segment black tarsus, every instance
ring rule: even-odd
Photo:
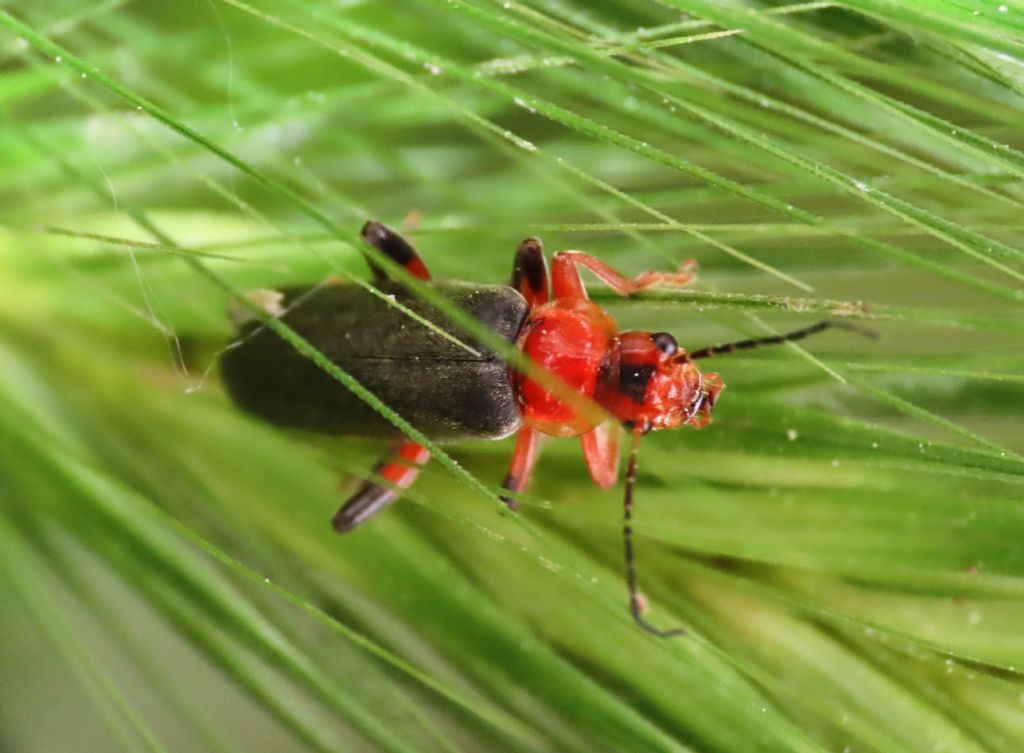
[[[642,617],[641,596],[637,589],[635,561],[632,538],[633,534],[632,525],[633,494],[636,480],[639,440],[642,432],[634,430],[625,484],[623,530],[624,550],[626,565],[626,577],[630,600],[630,611],[637,624],[645,631],[661,638],[683,635],[686,631],[681,628],[662,630],[649,623]]]
[[[686,360],[696,360],[720,354],[760,347],[767,345],[775,345],[800,340],[828,329],[841,329],[853,332],[872,339],[878,339],[879,335],[877,331],[840,320],[825,320],[804,328],[779,335],[751,339],[720,345],[705,348],[691,352],[686,355]]]
[[[501,487],[513,492],[517,492],[521,491],[521,479],[512,473],[508,473]],[[503,495],[499,497],[508,507],[512,511],[518,512],[520,508],[519,500],[510,496]]]

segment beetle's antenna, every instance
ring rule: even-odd
[[[678,628],[662,630],[650,624],[643,618],[644,604],[643,595],[637,590],[632,524],[633,497],[636,477],[639,442],[643,430],[634,427],[625,483],[623,534],[627,584],[629,592],[631,614],[640,627],[651,634],[664,638],[684,634],[685,630]]]
[[[842,329],[853,332],[872,339],[879,339],[879,333],[874,330],[838,320],[826,320],[816,324],[784,334],[760,338],[750,339],[722,345],[713,346],[690,352],[681,358],[681,360],[696,360],[720,354],[756,348],[767,345],[775,345],[800,340],[828,329]]]

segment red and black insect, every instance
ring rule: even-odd
[[[274,295],[282,320],[426,435],[435,439],[502,438],[519,431],[504,487],[513,493],[525,490],[537,459],[540,434],[579,438],[590,475],[604,489],[617,483],[622,427],[631,435],[624,499],[624,545],[631,614],[642,628],[659,636],[682,632],[658,630],[643,619],[643,598],[637,588],[631,525],[639,437],[653,430],[707,426],[723,383],[716,373],[702,373],[694,362],[713,355],[798,340],[832,327],[857,329],[845,323],[825,321],[783,335],[752,339],[685,352],[668,332],[620,331],[607,311],[589,300],[578,271],[582,266],[624,297],[658,284],[685,285],[695,277],[692,261],[676,273],[646,272],[631,280],[597,259],[577,250],[554,253],[550,279],[540,241],[532,237],[519,244],[510,287],[436,282],[434,288],[522,352],[581,398],[599,406],[610,419],[599,423],[576,403],[568,404],[551,389],[511,369],[506,362],[370,262],[378,290],[456,337],[448,339],[361,286],[336,284],[286,289]],[[365,482],[334,516],[333,525],[340,533],[352,530],[395,499],[410,485],[429,456],[423,447],[402,437],[396,428],[268,328],[254,320],[240,325],[240,341],[222,357],[222,373],[228,390],[240,406],[274,423],[328,433],[397,438],[393,453],[376,468],[376,480]],[[421,280],[431,280],[426,266],[408,241],[378,222],[368,222],[361,238]],[[512,496],[504,498],[512,509],[518,504]]]

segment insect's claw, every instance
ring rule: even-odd
[[[662,630],[645,621],[638,613],[634,612],[633,615],[634,619],[641,628],[647,632],[660,638],[666,638],[684,635],[686,634],[686,630],[680,627]]]
[[[687,632],[682,628],[674,628],[666,630],[659,629],[646,621],[642,615],[646,613],[648,609],[648,603],[646,598],[642,593],[638,592],[631,598],[631,613],[634,619],[641,628],[647,632],[661,638],[665,638],[683,635]]]

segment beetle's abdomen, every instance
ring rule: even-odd
[[[501,438],[519,429],[522,419],[507,363],[426,304],[399,286],[380,286],[402,304],[474,348],[480,355],[471,353],[360,287],[345,284],[284,289],[282,321],[426,435],[437,440],[464,437]],[[240,343],[221,356],[221,371],[228,391],[239,406],[275,424],[333,434],[398,437],[401,433],[369,406],[273,332],[253,320],[239,328]],[[510,287],[444,283],[434,287],[505,340],[514,343],[527,313],[526,301]]]
[[[602,308],[587,300],[558,299],[539,308],[531,314],[519,338],[519,347],[535,363],[543,367],[584,398],[592,400],[596,397],[603,369],[613,365],[617,355],[617,329],[614,322]],[[594,423],[579,414],[545,387],[528,379],[520,378],[520,395],[524,405],[523,411],[526,422],[544,433],[559,436],[575,436],[594,428]]]

